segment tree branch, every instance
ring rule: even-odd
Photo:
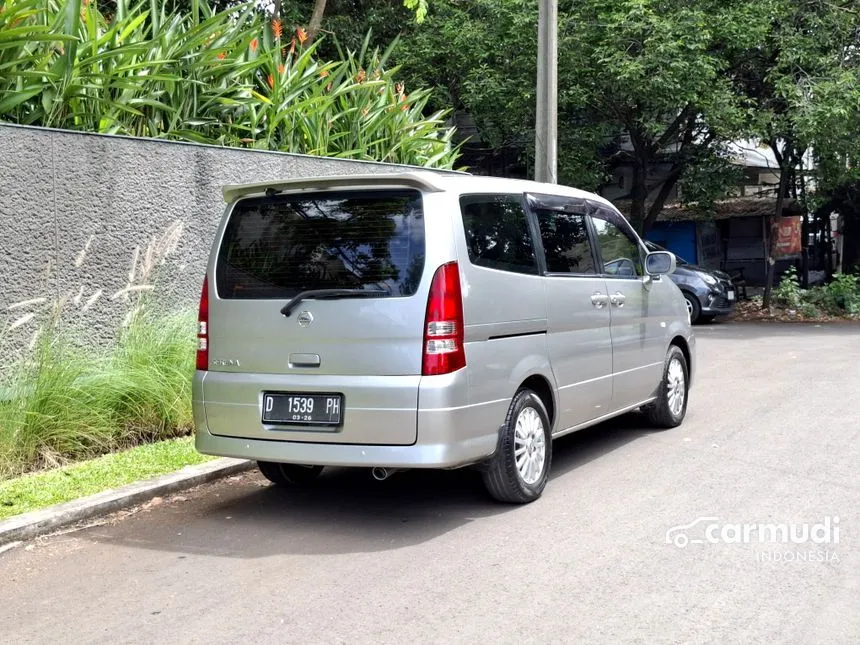
[[[675,137],[680,130],[681,126],[684,122],[689,120],[689,114],[692,107],[689,103],[679,114],[673,122],[668,127],[661,136],[655,143],[655,150],[658,151],[665,147],[671,139]]]

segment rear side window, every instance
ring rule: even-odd
[[[424,269],[425,233],[421,194],[417,191],[405,190],[311,193],[248,199],[237,202],[226,227],[216,262],[216,286],[219,297],[226,299],[290,299],[302,291],[336,288],[384,290],[395,296],[409,296],[416,292]]]
[[[560,212],[549,210],[536,210],[546,259],[548,273],[596,274],[593,252],[588,231],[586,216],[579,214]]]
[[[515,273],[530,274],[538,274],[538,269],[535,252],[527,219],[520,196],[498,195],[469,195],[460,198],[461,209],[469,258],[473,265]]]

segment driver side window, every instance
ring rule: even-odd
[[[597,242],[602,257],[603,267],[603,272],[608,275],[633,278],[644,276],[643,253],[638,243],[624,230],[600,214],[592,216],[596,234]]]

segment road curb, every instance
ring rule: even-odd
[[[252,461],[236,459],[221,458],[206,463],[186,467],[178,471],[150,479],[136,482],[90,496],[12,517],[0,522],[0,546],[17,541],[27,540],[78,522],[133,506],[157,497],[186,489],[250,469],[253,465]]]

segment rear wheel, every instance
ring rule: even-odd
[[[260,471],[269,481],[279,486],[291,486],[304,485],[309,483],[316,479],[322,472],[324,466],[308,466],[296,464],[287,464],[261,461],[257,463]]]
[[[673,428],[681,425],[686,413],[689,386],[688,382],[688,366],[684,355],[679,347],[672,345],[669,349],[664,366],[663,376],[658,389],[656,400],[647,406],[644,410],[652,424],[660,428]]]
[[[498,449],[483,473],[484,483],[489,493],[498,501],[521,504],[531,502],[541,496],[547,481],[551,463],[552,447],[550,423],[546,409],[541,399],[534,391],[524,388],[519,390],[513,399],[500,434]]]

